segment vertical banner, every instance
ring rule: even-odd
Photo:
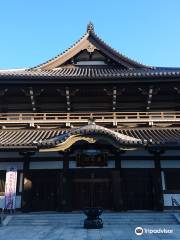
[[[16,166],[12,166],[8,168],[6,174],[5,192],[5,209],[15,209],[16,193],[17,177],[17,168]]]

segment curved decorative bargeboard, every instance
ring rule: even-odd
[[[41,152],[42,151],[63,151],[71,147],[71,146],[79,141],[85,141],[89,143],[102,142],[102,141],[107,143],[119,149],[130,149],[134,150],[134,149],[143,147],[148,143],[146,142],[148,141],[133,137],[113,131],[107,128],[94,124],[90,124],[76,129],[70,130],[70,131],[50,139],[45,140],[33,143],[38,146]]]

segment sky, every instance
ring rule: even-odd
[[[93,22],[96,34],[109,45],[130,58],[147,65],[153,66],[176,67],[180,67],[180,0],[78,0],[32,0],[28,1],[24,0],[0,0],[0,69],[6,69],[32,67],[45,61],[55,56],[71,46],[76,41],[86,32],[87,25],[89,21]]]

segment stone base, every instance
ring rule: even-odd
[[[84,228],[89,229],[99,229],[103,228],[103,223],[101,218],[95,219],[88,219],[88,218],[84,220]]]

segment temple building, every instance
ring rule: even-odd
[[[81,210],[86,207],[102,207],[106,210],[120,211],[135,210],[146,210],[161,211],[173,207],[172,199],[180,202],[180,68],[154,67],[145,65],[135,61],[121,54],[105,43],[95,32],[93,24],[89,23],[85,34],[73,45],[67,50],[44,63],[28,69],[6,70],[0,70],[0,208],[4,208],[6,177],[7,168],[15,167],[17,171],[17,178],[15,204],[17,209],[24,211],[70,211]]]

